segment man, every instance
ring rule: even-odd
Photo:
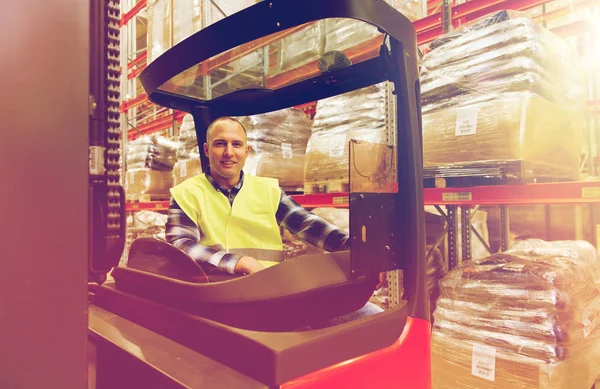
[[[282,261],[283,249],[279,226],[316,246],[330,252],[350,249],[348,234],[328,222],[305,210],[282,190],[275,179],[245,175],[242,170],[249,152],[246,133],[241,123],[231,117],[223,117],[212,122],[207,129],[207,141],[203,146],[205,155],[209,158],[210,171],[187,180],[170,190],[172,195],[165,234],[168,242],[182,250],[198,262],[229,273],[252,273],[265,269],[259,260]],[[372,313],[376,312],[378,308],[370,305],[362,309]]]

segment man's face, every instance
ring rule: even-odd
[[[204,151],[210,162],[211,174],[216,180],[220,176],[228,181],[238,179],[249,152],[249,147],[246,142],[246,136],[242,127],[236,121],[224,121],[214,126],[208,136],[207,143],[204,144]]]

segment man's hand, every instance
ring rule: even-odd
[[[265,267],[259,262],[255,258],[247,256],[243,256],[236,265],[234,269],[235,273],[243,273],[250,274],[264,269]]]
[[[385,272],[380,272],[379,275],[379,281],[375,288],[377,290],[384,286],[386,283],[387,285],[387,273]]]

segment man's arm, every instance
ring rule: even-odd
[[[332,252],[350,249],[349,237],[347,233],[329,222],[307,211],[282,190],[280,203],[276,214],[277,222],[291,233],[316,246],[327,251]]]
[[[200,244],[201,236],[201,232],[199,228],[185,213],[179,206],[176,201],[172,198],[170,202],[166,227],[166,238],[169,243],[183,251],[193,259],[198,262],[207,263],[216,267],[223,271],[233,274],[236,273],[252,273],[263,268],[261,264],[253,258],[236,254],[216,250]]]
[[[327,251],[332,252],[350,249],[350,242],[348,234],[327,221],[309,212],[297,203],[282,190],[281,198],[278,210],[276,215],[278,223],[293,234],[318,247]],[[387,283],[387,279],[386,272],[379,272],[379,281],[375,288],[378,289]]]

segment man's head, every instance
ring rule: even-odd
[[[249,148],[247,141],[246,131],[240,122],[230,117],[223,117],[217,119],[210,124],[207,130],[207,141],[204,145],[204,153],[209,158],[211,175],[221,186],[232,188],[239,180],[241,171],[244,166],[247,157],[249,153]]]

